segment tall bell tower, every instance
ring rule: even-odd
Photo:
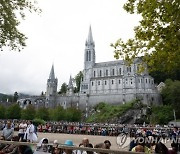
[[[56,104],[56,98],[57,90],[58,80],[56,77],[55,79],[54,66],[53,64],[50,72],[49,79],[48,78],[47,83],[46,98],[46,104],[47,102],[46,106],[49,107],[54,108]]]
[[[93,40],[91,26],[89,28],[89,32],[88,37],[85,44],[84,60],[84,69],[88,69],[93,67],[95,63],[95,44]]]

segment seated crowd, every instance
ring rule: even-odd
[[[161,142],[160,137],[167,137],[162,133],[158,133],[148,129],[135,129],[130,132],[131,141],[129,145],[130,146],[129,151],[136,152],[140,152],[150,154],[150,153],[171,154],[176,154],[179,150],[179,142],[175,144],[174,139],[171,145],[172,149],[169,149]],[[95,154],[95,152],[84,150],[76,150],[75,149],[70,147],[76,147],[73,142],[72,140],[66,140],[64,144],[59,144],[57,140],[55,140],[52,145],[47,138],[42,138],[37,145],[36,149],[32,149],[30,146],[24,145],[5,144],[3,143],[0,144],[0,154],[7,154],[5,153],[14,154],[30,154],[34,152],[35,154],[42,153],[64,154]],[[11,141],[31,142],[31,143],[35,142],[36,143],[38,139],[37,136],[37,131],[35,127],[32,122],[33,121],[28,121],[27,124],[24,120],[19,124],[18,135],[19,136],[14,136],[14,125],[9,121],[7,121],[3,128],[2,133],[0,137],[0,140]],[[110,149],[111,145],[111,143],[109,140],[105,140],[104,142],[94,145],[90,143],[88,138],[84,138],[80,144],[79,143],[78,147],[109,149]],[[179,140],[179,131],[177,127],[174,127],[170,137],[174,138]],[[145,142],[148,140],[146,139],[153,142]],[[68,146],[68,148],[64,147],[64,149],[63,146]],[[101,154],[103,154],[102,151]]]

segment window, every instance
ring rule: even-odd
[[[91,51],[89,49],[89,61],[91,61]]]
[[[149,80],[149,85],[150,83],[150,78]]]
[[[133,84],[132,79],[131,80],[131,84]]]
[[[121,68],[119,68],[119,75],[121,75]]]
[[[96,77],[96,72],[94,70],[94,77]]]
[[[108,76],[108,70],[106,70],[106,76]]]
[[[114,84],[114,80],[112,80],[112,84]]]
[[[107,85],[107,81],[105,81],[105,85]]]
[[[121,80],[119,80],[119,84],[121,84]]]
[[[131,72],[131,67],[129,67],[129,72]]]
[[[86,61],[88,61],[88,50],[86,53]]]
[[[112,75],[115,75],[115,70],[113,68],[112,73]]]
[[[102,75],[102,71],[100,69],[100,78]]]
[[[146,78],[146,82],[147,84],[147,80]]]
[[[92,87],[94,83],[92,81]]]
[[[100,81],[98,81],[98,85],[100,85]]]

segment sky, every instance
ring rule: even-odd
[[[68,83],[70,76],[74,77],[78,72],[83,70],[85,42],[88,36],[89,28],[91,24],[93,39],[95,42],[96,62],[114,61],[114,49],[110,45],[120,38],[126,40],[134,36],[134,27],[137,26],[140,19],[140,16],[129,14],[123,9],[123,5],[127,0],[38,0],[38,7],[42,8],[42,13],[39,15],[35,13],[27,13],[26,19],[22,21],[18,29],[25,34],[28,38],[26,41],[27,46],[20,52],[14,51],[8,51],[8,50],[0,52],[0,93],[8,94],[12,94],[15,92],[36,95],[40,95],[42,91],[45,92],[47,80],[49,76],[52,64],[54,64],[55,75],[58,79],[58,91],[64,82]]]

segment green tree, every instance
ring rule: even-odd
[[[5,118],[6,114],[5,116],[6,110],[6,108],[4,106],[0,104],[0,119],[5,119]]]
[[[25,35],[19,31],[18,27],[20,23],[21,19],[25,19],[25,14],[26,10],[37,12],[41,12],[41,10],[36,7],[35,6],[37,2],[34,0],[12,0],[14,1],[6,0],[0,0],[0,37],[1,35],[0,42],[0,49],[3,50],[3,47],[9,47],[11,51],[12,50],[16,50],[20,51],[25,45],[26,47],[25,40],[27,39]]]
[[[59,106],[55,108],[54,111],[54,120],[58,121],[63,120],[65,120],[65,115],[66,115],[65,111],[62,106]]]
[[[28,105],[26,109],[22,110],[22,114],[21,118],[27,120],[33,120],[35,118],[36,112],[35,107],[32,105]]]
[[[168,105],[164,105],[162,106],[153,106],[152,109],[151,122],[155,124],[166,124],[170,121],[173,120],[174,116],[173,118],[173,110],[172,106]]]
[[[81,71],[75,76],[76,88],[75,86],[75,91],[73,92],[78,93],[80,90],[80,86],[83,75],[82,71]]]
[[[62,94],[66,94],[68,85],[64,82],[61,86],[61,88],[59,92],[57,93]]]
[[[39,108],[36,112],[36,118],[38,118],[42,119],[46,121],[49,120],[49,112],[47,108],[43,107]]]
[[[6,117],[9,119],[20,119],[21,117],[21,109],[19,105],[17,104],[13,104],[9,106],[6,111]]]
[[[71,107],[69,108],[67,108],[66,111],[66,120],[68,121],[75,122],[80,121],[82,116],[82,112],[79,110],[75,108]]]
[[[179,73],[180,65],[180,15],[179,17],[180,11],[180,1],[178,0],[127,0],[127,2],[124,6],[124,8],[127,12],[132,14],[136,13],[142,15],[142,20],[140,21],[138,26],[134,28],[135,36],[134,38],[130,39],[125,42],[120,38],[116,43],[110,45],[115,48],[115,58],[122,58],[130,62],[132,62],[135,57],[139,56],[143,56],[143,61],[148,64],[150,72],[157,71],[163,72],[172,76],[178,71]]]
[[[180,111],[179,107],[180,97],[180,81],[173,81],[169,79],[165,81],[165,86],[162,90],[161,94],[162,94],[163,103],[166,105],[173,105],[171,106],[175,109],[177,116],[177,118],[180,118]]]

